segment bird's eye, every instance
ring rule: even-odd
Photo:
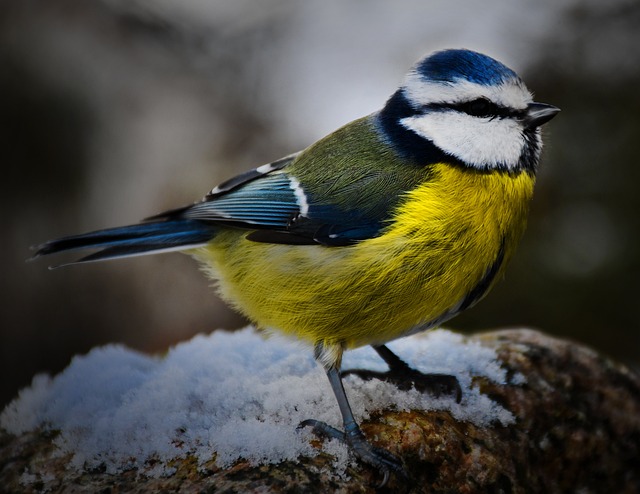
[[[458,106],[458,109],[472,116],[481,117],[489,117],[496,116],[500,114],[499,108],[495,104],[484,98],[480,98],[463,103]]]

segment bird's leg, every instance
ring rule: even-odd
[[[389,371],[381,372],[363,369],[349,369],[342,372],[342,376],[353,374],[358,376],[365,380],[376,379],[387,381],[392,383],[402,390],[409,390],[412,386],[422,393],[428,393],[436,397],[447,395],[454,396],[457,402],[461,402],[462,390],[455,376],[444,374],[426,374],[413,369],[388,348],[386,345],[372,345],[373,348],[389,367]]]
[[[377,468],[382,472],[384,477],[379,487],[384,486],[387,482],[391,471],[404,477],[406,477],[401,460],[391,453],[381,448],[377,448],[368,442],[355,420],[345,392],[339,370],[336,366],[325,366],[327,375],[340,409],[343,421],[344,431],[339,430],[323,422],[313,419],[303,420],[298,427],[311,426],[314,433],[318,435],[337,439],[347,444],[359,459]]]

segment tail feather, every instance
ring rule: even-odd
[[[194,248],[206,244],[214,235],[214,226],[201,221],[184,219],[157,221],[107,229],[62,238],[49,241],[35,248],[34,258],[66,251],[71,251],[83,249],[98,249],[98,251],[83,257],[69,264],[92,262],[110,259],[143,255]]]

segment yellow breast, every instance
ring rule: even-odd
[[[525,172],[515,175],[496,173],[483,174],[441,164],[435,166],[428,181],[408,193],[380,236],[346,247],[326,247],[318,245],[281,245],[253,242],[246,239],[246,232],[230,229],[222,232],[205,248],[198,249],[194,254],[218,283],[221,295],[260,327],[278,330],[313,343],[339,344],[347,348],[389,341],[405,334],[416,325],[452,317],[470,292],[484,280],[489,287],[495,279],[487,280],[486,276],[492,266],[499,276],[506,262],[511,256],[525,228],[528,205],[533,192],[534,178]]]

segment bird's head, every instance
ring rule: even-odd
[[[378,116],[382,131],[392,146],[407,159],[418,162],[453,161],[459,164],[481,170],[535,171],[541,148],[540,126],[555,116],[560,109],[553,106],[534,102],[531,94],[516,73],[498,61],[477,52],[459,49],[436,52],[418,62],[410,71],[401,87],[389,100]]]

